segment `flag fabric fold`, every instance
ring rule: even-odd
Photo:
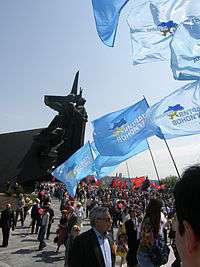
[[[198,134],[200,133],[200,81],[195,81],[197,82],[190,83],[180,88],[173,92],[151,107],[148,111],[146,115],[146,122],[148,125],[149,129],[151,129],[152,133],[163,139],[169,139],[184,136]]]
[[[137,146],[132,149],[132,151],[127,154],[123,156],[103,156],[99,154],[94,161],[95,167],[97,170],[102,168],[103,167],[113,166],[116,165],[116,166],[126,160],[148,149],[148,144],[146,140],[146,139],[142,141],[137,145]]]
[[[171,66],[173,74],[175,79],[180,80],[196,80],[200,79],[200,19],[196,17],[190,17],[179,25],[174,35],[170,45],[171,51]]]
[[[92,122],[94,130],[93,135],[95,145],[100,155],[105,156],[123,156],[129,153],[140,143],[146,139],[149,135],[148,129],[146,128],[145,121],[145,113],[148,108],[148,105],[145,99],[143,99],[135,104],[121,110],[110,113]]]
[[[93,173],[93,156],[90,147],[89,143],[87,142],[86,144],[77,151],[67,160],[53,171],[52,174],[54,176],[59,180],[66,184],[67,188],[70,188],[71,193],[75,192],[75,188],[78,182],[85,177]]]
[[[108,46],[113,47],[114,45],[117,28],[120,14],[122,9],[126,5],[129,0],[92,0],[93,10],[95,19],[96,27],[98,34],[103,43]]]
[[[96,174],[96,178],[99,179],[100,179],[106,176],[107,175],[108,175],[114,171],[118,165],[118,163],[114,163],[113,165],[112,162],[109,166],[109,164],[98,164],[97,166],[97,162],[96,160],[100,157],[101,157],[97,149],[96,148],[95,144],[93,141],[91,144],[91,148],[95,156],[95,158],[93,162],[93,170]],[[105,157],[104,161],[103,162],[108,158],[110,157]],[[103,159],[103,156],[102,157]]]
[[[127,19],[128,24],[130,28],[130,32],[132,44],[133,56],[133,65],[154,62],[159,61],[170,60],[170,43],[176,29],[179,24],[185,20],[189,16],[198,16],[200,8],[200,2],[195,0],[160,0],[138,1],[136,0],[134,5]]]

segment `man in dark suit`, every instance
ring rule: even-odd
[[[2,247],[7,247],[8,245],[9,235],[11,227],[14,231],[14,212],[11,208],[11,204],[6,204],[6,208],[2,211],[1,216],[1,223],[3,238]]]
[[[128,244],[127,263],[128,267],[133,267],[137,266],[137,260],[136,255],[137,257],[137,252],[139,245],[139,223],[137,218],[136,217],[136,206],[135,208],[131,207],[129,211],[130,217],[130,219],[125,222],[126,236],[127,234]]]
[[[111,229],[112,220],[107,207],[94,207],[90,213],[90,221],[92,228],[89,230],[76,237],[74,243],[72,247],[71,255],[69,255],[69,261],[68,263],[69,267],[115,267],[115,246],[113,241],[111,237],[109,236],[107,231]]]

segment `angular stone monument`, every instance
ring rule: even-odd
[[[78,94],[78,85],[79,71],[76,74],[71,92],[66,96],[45,96],[44,99],[45,104],[54,110],[59,113],[54,118],[47,128],[41,129],[37,129],[36,134],[33,134],[35,130],[31,130],[32,135],[29,138],[29,147],[27,143],[25,148],[22,153],[18,150],[19,154],[16,160],[12,159],[15,162],[6,168],[5,163],[1,167],[2,161],[0,156],[0,177],[4,177],[4,179],[0,179],[0,189],[2,184],[9,180],[12,182],[17,181],[23,185],[30,184],[34,185],[35,181],[39,181],[51,177],[51,173],[53,169],[61,164],[66,160],[82,146],[84,142],[85,128],[88,116],[84,106],[86,101],[82,96],[82,90],[81,88]],[[16,146],[18,146],[17,137],[20,137],[20,142],[22,142],[21,132],[15,133],[15,142],[7,150],[4,145],[4,153],[8,154],[16,150]],[[0,135],[0,149],[1,147],[1,139],[2,135]],[[7,137],[11,137],[12,133],[9,133]],[[14,170],[10,172],[9,168],[14,168]],[[31,131],[26,131],[27,136]],[[4,134],[4,139],[6,139],[6,134]],[[26,153],[24,153],[25,149]]]

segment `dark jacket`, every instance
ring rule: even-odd
[[[128,241],[128,246],[129,250],[135,249],[137,242],[137,232],[136,230],[133,222],[132,219],[130,219],[126,221],[125,224],[126,233]]]
[[[69,234],[70,233],[73,226],[78,223],[78,218],[75,212],[73,212],[67,222],[67,234]]]
[[[90,229],[75,238],[71,252],[70,259],[71,257],[71,266],[69,267],[105,267],[105,265],[103,255],[96,235],[93,229]],[[110,242],[111,249],[112,267],[116,266],[115,265],[115,255],[113,249],[114,242],[110,239],[109,240],[109,244]]]
[[[3,210],[1,214],[1,227],[4,228],[9,228],[9,229],[14,227],[14,211],[12,209],[8,208],[8,209]]]

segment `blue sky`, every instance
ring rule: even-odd
[[[185,83],[174,80],[168,62],[164,62],[132,66],[132,60],[131,43],[126,18],[131,8],[132,2],[127,5],[121,15],[114,49],[107,47],[100,41],[96,32],[92,8],[91,0],[78,1],[54,0],[37,0],[31,1],[21,0],[0,1],[0,88],[1,92],[0,105],[1,116],[0,133],[38,128],[47,126],[56,113],[44,104],[43,99],[44,94],[59,95],[65,95],[69,93],[76,71],[80,70],[79,84],[84,90],[84,96],[87,100],[86,106],[89,117],[86,132],[86,139],[92,139],[91,121],[105,114],[132,104],[142,99],[144,94],[151,105],[181,86]],[[169,144],[180,171],[186,166],[199,161],[200,135],[187,137],[170,140]],[[163,142],[154,136],[149,141],[154,155],[160,176],[164,177],[176,173]],[[149,175],[151,179],[155,178],[155,173],[148,151],[128,160],[131,176]],[[123,162],[117,170],[122,171],[126,176],[126,166]]]

